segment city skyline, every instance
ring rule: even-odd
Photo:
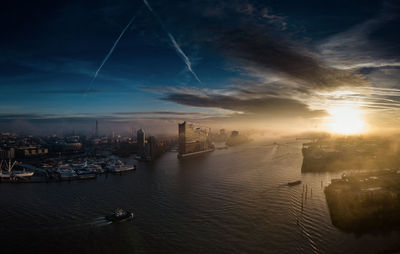
[[[6,130],[52,132],[62,129],[92,131],[94,121],[98,120],[105,129],[129,132],[132,127],[149,129],[154,133],[164,131],[176,134],[176,124],[185,120],[201,123],[216,129],[223,127],[279,130],[283,132],[306,131],[327,131],[343,134],[354,134],[379,130],[395,130],[398,124],[399,90],[399,37],[397,33],[399,6],[395,1],[342,1],[298,3],[294,1],[275,2],[271,1],[235,1],[215,3],[211,1],[174,2],[167,5],[159,1],[101,1],[94,4],[78,2],[58,2],[26,3],[22,9],[10,4],[4,8],[9,11],[2,17],[6,36],[0,46],[2,52],[1,63],[0,128]]]

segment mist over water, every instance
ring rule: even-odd
[[[39,184],[0,184],[0,233],[3,250],[33,251],[40,250],[49,252],[68,253],[75,251],[86,253],[262,253],[374,253],[400,249],[400,235],[394,232],[383,235],[365,235],[359,236],[342,232],[331,225],[329,214],[322,186],[328,185],[331,179],[339,177],[341,173],[301,173],[302,155],[300,142],[288,140],[269,141],[265,140],[223,150],[216,150],[206,156],[179,161],[175,152],[169,152],[153,163],[137,163],[137,171],[119,175],[101,175],[97,180]],[[136,212],[134,221],[111,224],[102,218],[118,207]],[[302,185],[288,187],[287,182],[301,179]],[[302,202],[303,185],[307,185],[308,195]]]

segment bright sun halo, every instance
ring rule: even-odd
[[[328,118],[328,122],[329,130],[334,133],[343,134],[348,135],[362,133],[365,129],[365,123],[362,117],[362,112],[358,108],[351,106],[342,106],[340,107],[335,107],[328,110],[330,117]]]

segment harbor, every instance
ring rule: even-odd
[[[101,158],[76,157],[63,160],[53,159],[49,159],[43,162],[37,163],[38,165],[33,165],[9,160],[8,162],[2,161],[0,169],[0,183],[35,183],[52,182],[96,179],[97,176],[101,174],[119,174],[130,171],[136,170],[136,163],[127,164],[123,163],[120,158],[113,156]]]
[[[398,234],[357,236],[343,231],[332,225],[323,187],[329,184],[332,179],[340,178],[340,174],[329,174],[301,173],[302,156],[300,144],[276,139],[277,143],[291,143],[287,145],[271,145],[273,141],[260,142],[256,141],[222,150],[215,150],[207,155],[185,160],[177,160],[177,152],[166,152],[155,163],[139,162],[133,157],[120,160],[129,165],[136,163],[137,171],[124,174],[98,174],[96,179],[53,182],[49,184],[0,184],[0,198],[2,206],[0,213],[2,225],[0,232],[3,236],[3,247],[11,249],[18,246],[18,250],[25,252],[32,250],[45,252],[50,249],[62,253],[97,251],[101,253],[158,253],[161,249],[166,253],[190,253],[194,248],[203,253],[211,253],[217,249],[222,253],[259,253],[259,250],[273,249],[280,253],[356,253],[381,252],[397,245]],[[103,218],[117,208],[135,213],[135,219],[119,223],[110,223]],[[21,227],[30,240],[20,245]],[[288,186],[289,182],[300,181],[300,185]]]

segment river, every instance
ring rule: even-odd
[[[340,231],[331,224],[329,213],[322,187],[329,184],[331,179],[339,177],[341,173],[301,173],[301,143],[291,140],[277,140],[278,145],[269,139],[231,148],[217,150],[205,156],[178,161],[175,152],[169,152],[153,163],[137,163],[137,171],[117,175],[101,175],[95,180],[52,183],[0,184],[0,236],[2,253],[20,251],[28,252],[83,253],[376,253],[400,249],[400,234],[394,232],[383,235],[356,235]],[[118,207],[135,211],[136,216],[133,221],[109,224],[102,217]],[[286,182],[300,180],[303,184],[289,187]],[[307,199],[302,189],[307,187]],[[133,159],[126,159],[133,164]]]

